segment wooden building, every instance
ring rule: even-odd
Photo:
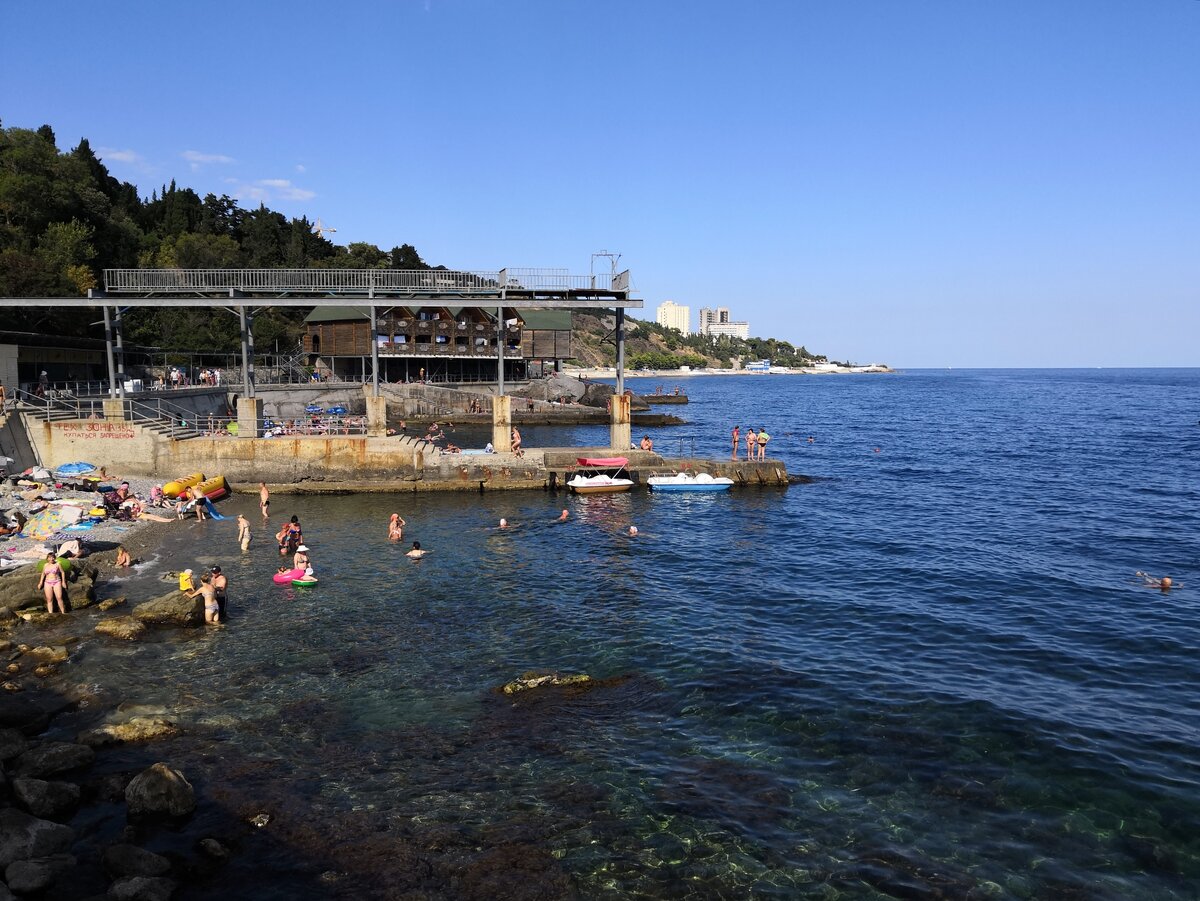
[[[444,306],[436,307],[393,307],[377,312],[376,331],[381,378],[387,381],[496,381],[502,334],[504,342],[505,379],[519,379],[541,374],[547,366],[557,367],[571,352],[571,312],[564,310],[505,310],[504,329],[499,329],[495,313],[482,308]],[[372,331],[369,306],[316,307],[306,319],[302,346],[311,364],[338,377],[359,378],[370,372]]]

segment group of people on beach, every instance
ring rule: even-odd
[[[219,565],[214,565],[201,575],[199,586],[195,582],[193,569],[185,569],[179,578],[179,588],[190,598],[202,597],[204,605],[204,619],[206,624],[225,623],[227,615],[227,603],[228,579]]]
[[[744,438],[746,450],[746,457],[747,461],[765,460],[765,448],[771,437],[765,428],[761,428],[756,431],[752,426],[747,426]],[[741,429],[736,424],[732,429],[731,435],[732,443],[732,452],[731,459],[735,460],[739,459],[740,439]]]

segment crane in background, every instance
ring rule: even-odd
[[[336,233],[337,229],[333,227],[324,225],[319,216],[311,231],[321,237],[325,237],[325,233]]]

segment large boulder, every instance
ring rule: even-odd
[[[147,741],[171,737],[179,734],[180,730],[175,722],[160,717],[143,717],[139,716],[122,723],[106,723],[94,729],[81,733],[78,737],[79,742],[94,747],[123,743]]]
[[[179,591],[174,591],[138,605],[133,608],[133,616],[145,625],[182,627],[201,626],[204,621],[203,601],[201,596],[191,598]]]
[[[582,405],[605,409],[615,393],[615,386],[604,383],[589,382],[585,391],[579,402]],[[630,411],[648,411],[650,406],[637,395],[631,395]]]
[[[0,809],[0,867],[6,868],[15,861],[45,857],[66,851],[73,841],[74,833],[69,827],[35,817],[16,809]]]
[[[7,761],[18,756],[28,749],[30,745],[29,741],[19,730],[11,728],[1,728],[0,733],[0,761]]]
[[[37,591],[38,575],[36,571],[36,566],[20,567],[16,572],[0,577],[0,606],[8,607],[15,610],[27,604],[42,599],[42,594]]]
[[[115,901],[168,901],[174,894],[178,886],[175,881],[162,877],[130,876],[118,879],[109,888],[107,896]]]
[[[134,778],[126,788],[125,795],[130,814],[167,814],[173,816],[185,816],[195,809],[195,794],[192,786],[181,773],[160,762],[155,764]]]
[[[19,803],[33,815],[45,819],[56,819],[74,812],[78,806],[81,792],[79,786],[72,783],[17,777],[12,780],[13,794]]]
[[[64,772],[90,765],[94,759],[94,751],[89,747],[79,744],[60,742],[44,742],[31,748],[20,755],[16,761],[16,769],[19,774],[26,777],[39,778]]]
[[[148,627],[142,622],[132,616],[121,616],[102,620],[97,623],[94,630],[97,634],[122,640],[135,640],[141,638],[148,631]]]
[[[20,894],[35,894],[45,891],[55,880],[61,874],[76,867],[76,859],[68,854],[55,854],[55,855],[28,860],[19,860],[12,863],[5,869],[5,880],[11,890]]]
[[[13,728],[28,734],[39,732],[44,729],[49,720],[49,716],[45,710],[30,700],[0,693],[0,728]]]
[[[105,849],[102,855],[102,862],[105,870],[114,878],[135,876],[150,877],[162,876],[170,872],[171,864],[167,858],[131,844],[118,844]]]

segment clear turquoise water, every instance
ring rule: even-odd
[[[232,624],[200,640],[120,646],[91,641],[77,664],[82,678],[102,668],[120,698],[172,711],[189,733],[171,745],[108,753],[113,769],[166,755],[184,769],[206,799],[199,818],[221,830],[253,808],[273,811],[272,827],[243,835],[235,864],[190,891],[192,897],[442,897],[1188,899],[1200,896],[1198,537],[1200,533],[1200,370],[914,372],[887,376],[690,378],[689,425],[654,431],[659,448],[726,456],[733,422],[770,428],[772,453],[814,484],[704,496],[502,494],[276,499],[277,516],[298,513],[323,582],[313,591],[272,585],[276,561],[265,526],[247,558],[237,553],[232,523],[189,524],[165,549],[180,564],[221,562],[232,580]],[[515,705],[490,689],[531,668],[586,672],[614,682],[578,697],[556,694]],[[389,513],[400,512],[431,555],[415,564],[384,539]],[[532,429],[525,444],[597,443],[604,429]],[[1135,570],[1169,574],[1184,585],[1167,596],[1134,584]],[[156,592],[151,571],[123,587],[131,596]],[[221,506],[256,513],[249,496]],[[507,533],[492,528],[502,515],[517,525]],[[565,505],[571,522],[551,522]]]

